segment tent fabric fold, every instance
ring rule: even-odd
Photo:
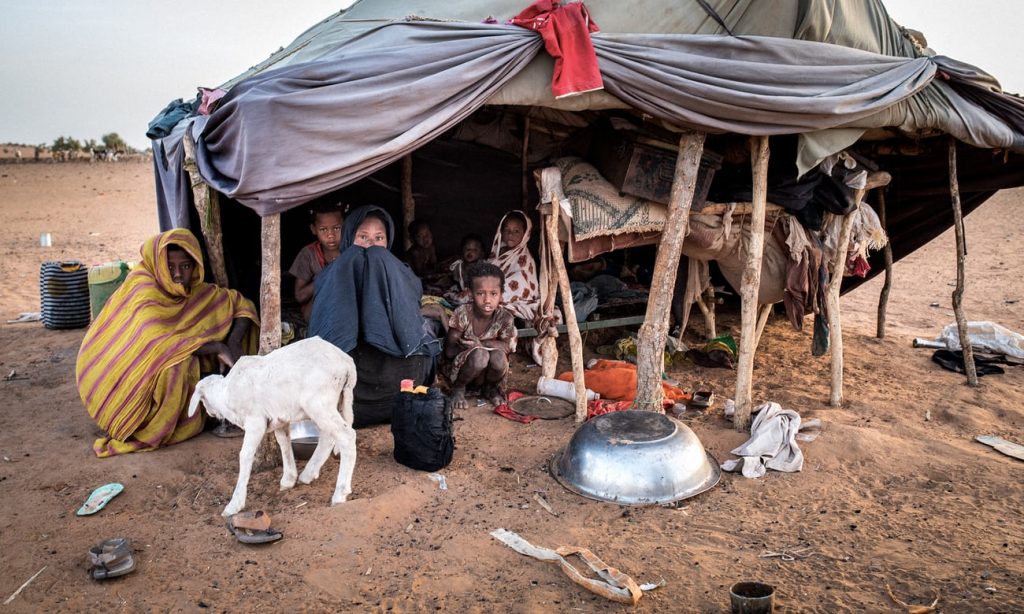
[[[280,212],[365,177],[443,133],[485,103],[487,98],[531,61],[543,44],[538,34],[514,26],[413,21],[392,23],[356,37],[314,61],[291,65],[258,74],[236,85],[208,120],[197,145],[197,159],[201,174],[215,189],[265,215]],[[635,35],[594,35],[593,40],[607,88],[623,101],[669,122],[715,132],[732,131],[749,134],[779,134],[831,128],[878,112],[926,87],[936,69],[928,58],[896,58],[838,46],[797,40],[754,37]]]
[[[347,12],[318,24],[265,66],[234,84],[211,116],[182,120],[195,125],[198,171],[214,189],[263,215],[278,213],[360,180],[441,135],[487,103],[558,105],[546,83],[540,99],[532,81],[538,65],[552,60],[539,52],[545,46],[538,33],[510,25],[415,19],[388,21],[373,12],[394,9],[389,3],[362,1]],[[801,134],[799,165],[801,172],[856,140],[868,128],[892,128],[912,134],[940,130],[978,147],[1024,150],[1024,138],[1019,131],[1020,104],[999,92],[996,81],[975,68],[940,56],[918,55],[877,3],[851,14],[809,9],[785,36],[788,13],[770,28],[752,28],[752,15],[761,9],[747,2],[721,14],[738,36],[690,33],[621,34],[623,14],[599,1],[590,10],[605,28],[591,37],[608,98],[678,126],[707,131],[758,135]],[[157,168],[161,223],[178,223],[190,197],[180,160],[180,123],[166,138],[154,141],[154,153],[167,164]],[[455,14],[470,8],[458,1],[447,9]],[[934,76],[954,74],[956,88]]]

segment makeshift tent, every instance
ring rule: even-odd
[[[263,299],[273,292],[280,266],[277,215],[346,187],[354,197],[375,193],[384,207],[408,207],[433,199],[446,220],[461,219],[474,231],[473,215],[458,215],[459,184],[470,179],[466,167],[488,176],[490,198],[470,198],[468,210],[493,222],[508,205],[509,195],[528,200],[520,166],[538,167],[527,145],[532,133],[526,122],[510,122],[499,112],[511,110],[547,128],[547,135],[567,135],[599,114],[622,112],[662,129],[758,136],[797,135],[794,163],[802,174],[829,156],[855,145],[894,177],[887,193],[887,228],[896,260],[952,224],[945,144],[925,137],[948,134],[957,140],[957,170],[963,210],[969,212],[999,189],[1024,183],[1024,105],[1019,98],[1002,93],[996,81],[984,72],[927,50],[922,37],[891,22],[881,2],[711,0],[689,3],[628,3],[594,0],[585,4],[600,31],[590,36],[604,90],[557,98],[552,94],[552,71],[566,69],[567,58],[552,59],[539,32],[504,23],[526,7],[510,0],[455,0],[445,3],[363,0],[317,24],[286,47],[223,86],[227,93],[210,114],[198,114],[199,103],[172,102],[151,124],[161,226],[203,226],[208,244],[222,240],[233,284],[247,288],[243,254],[252,254],[258,226],[263,227]],[[450,194],[427,193],[419,164],[414,182],[408,186],[408,155],[428,150]],[[460,150],[452,133],[466,130],[467,123],[496,130],[489,149]],[[216,229],[221,213],[203,202],[204,187],[189,180],[185,149],[194,145],[195,177],[221,197],[226,223],[222,238]],[[260,223],[236,212],[241,206],[263,217]],[[541,27],[558,27],[558,18],[540,19]],[[504,141],[513,155],[498,151]]]

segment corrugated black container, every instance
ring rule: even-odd
[[[56,329],[69,329],[86,327],[90,322],[90,303],[88,281],[88,269],[81,261],[48,261],[41,264],[40,277],[41,318],[45,328]]]

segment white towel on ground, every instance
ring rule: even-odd
[[[751,438],[740,446],[732,450],[732,454],[743,458],[722,462],[722,470],[733,472],[739,469],[744,477],[755,478],[763,476],[768,469],[787,472],[796,472],[802,469],[804,457],[797,443],[797,435],[801,428],[801,417],[795,410],[783,409],[778,403],[769,402],[755,409],[756,415],[751,426]]]

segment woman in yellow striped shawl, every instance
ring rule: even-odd
[[[115,291],[89,329],[79,351],[76,370],[79,393],[92,419],[110,436],[97,439],[92,447],[98,457],[150,450],[186,440],[202,432],[204,420],[202,411],[190,419],[186,415],[188,401],[200,376],[200,356],[205,356],[229,367],[242,352],[245,343],[252,349],[256,335],[257,314],[253,304],[238,292],[203,282],[202,254],[196,237],[187,229],[174,229],[149,238],[141,248],[142,262],[131,271],[122,286]]]

